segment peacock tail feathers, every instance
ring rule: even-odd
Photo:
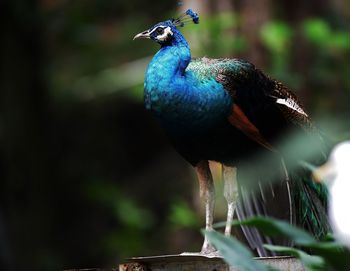
[[[293,188],[292,190],[295,208],[297,217],[296,218],[296,224],[309,232],[313,234],[316,239],[322,239],[331,231],[328,219],[327,211],[328,193],[327,188],[322,184],[318,184],[314,183],[310,176],[310,172],[303,170],[301,172],[292,174],[292,178],[293,180],[292,184]]]

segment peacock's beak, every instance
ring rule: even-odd
[[[327,162],[316,169],[312,172],[312,176],[314,181],[318,183],[325,182],[328,180],[335,174],[333,164],[329,161]]]
[[[133,39],[133,40],[138,39],[145,38],[147,39],[148,38],[149,40],[150,36],[150,30],[145,30],[147,31],[144,31],[136,35],[135,36]]]

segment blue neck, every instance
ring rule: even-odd
[[[162,45],[161,49],[155,55],[149,65],[146,72],[144,85],[145,93],[144,99],[146,108],[154,112],[161,122],[164,128],[173,133],[192,130],[199,131],[207,128],[225,115],[226,115],[232,103],[231,99],[220,83],[216,83],[215,77],[204,82],[198,79],[194,73],[186,70],[191,60],[191,55],[189,47],[186,41],[179,31],[175,31],[175,37],[171,43]]]
[[[162,45],[161,49],[160,49],[159,53],[162,52],[165,54],[174,54],[178,57],[173,57],[174,61],[178,64],[176,65],[168,68],[172,69],[173,67],[173,72],[179,76],[183,76],[186,69],[191,60],[191,54],[189,46],[187,42],[180,32],[176,31],[174,31],[174,37],[171,41],[170,43]],[[155,56],[153,60],[157,61],[156,56]]]
[[[148,67],[146,74],[146,85],[150,84],[152,88],[160,83],[159,80],[160,78],[163,83],[168,83],[167,80],[172,80],[174,76],[179,77],[183,76],[188,65],[191,59],[190,49],[187,42],[179,32],[174,32],[175,37],[172,42],[167,44],[163,44],[161,48],[153,58]]]

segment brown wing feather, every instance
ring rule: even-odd
[[[258,143],[264,147],[272,151],[276,152],[276,151],[272,145],[268,143],[266,139],[262,136],[260,132],[252,122],[251,122],[238,105],[234,104],[232,108],[232,113],[228,118],[229,122],[234,126],[241,131],[251,139]]]

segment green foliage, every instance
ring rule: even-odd
[[[290,44],[293,32],[290,26],[284,22],[269,22],[262,27],[261,32],[261,37],[264,44],[267,48],[274,52],[278,54],[281,53],[285,53],[288,51],[288,47]]]
[[[329,42],[330,46],[335,47],[333,48],[338,48],[346,50],[350,50],[350,36],[349,32],[335,32]]]
[[[200,20],[200,24],[198,25],[186,27],[181,30],[191,43],[191,48],[197,56],[206,55],[212,57],[223,57],[232,55],[232,52],[238,53],[245,50],[247,44],[243,36],[235,32],[235,30],[239,24],[239,18],[236,13],[228,12],[223,12],[210,16],[210,17],[203,15]]]
[[[320,44],[321,45],[327,43],[328,41],[331,37],[331,31],[330,27],[326,21],[319,19],[312,19],[304,22],[303,27],[304,32],[306,36],[308,39],[316,44]]]
[[[75,82],[71,88],[72,94],[80,99],[89,100],[95,99],[97,96],[106,95],[119,92],[125,90],[129,91],[123,94],[131,97],[136,100],[142,101],[143,95],[142,82],[143,84],[144,71],[151,58],[145,58],[121,65],[115,68],[107,68],[95,74],[81,77],[78,81]]]
[[[147,249],[146,237],[145,233],[154,227],[155,221],[154,215],[151,211],[137,203],[136,199],[123,193],[117,185],[110,182],[102,181],[90,181],[86,183],[84,191],[85,196],[91,201],[94,206],[98,206],[103,214],[111,218],[112,225],[115,225],[110,229],[106,230],[99,240],[97,246],[99,251],[105,257],[114,258],[116,253],[121,257],[129,257],[131,252],[133,254],[138,254]]]
[[[291,85],[292,83],[296,81],[296,78],[289,69],[289,65],[291,52],[291,46],[294,34],[294,32],[290,26],[286,22],[280,21],[271,21],[262,26],[260,30],[260,37],[262,43],[268,51],[270,56],[270,67],[271,73],[279,79]]]
[[[193,208],[189,207],[187,203],[183,201],[177,201],[172,204],[169,216],[169,219],[172,225],[173,225],[180,228],[193,228],[198,227],[199,223],[198,218],[198,216],[194,213]]]
[[[123,226],[133,228],[140,229],[151,228],[154,223],[154,219],[152,213],[148,210],[136,204],[134,199],[120,192],[116,185],[106,182],[94,182],[87,185],[86,190],[87,196],[91,199],[96,203],[106,208],[112,208],[114,214],[117,219],[121,222]]]
[[[325,261],[322,257],[310,255],[301,250],[289,247],[277,246],[269,245],[265,245],[266,248],[272,251],[273,251],[286,254],[293,256],[297,258],[302,262],[304,266],[307,271],[316,271],[329,270],[325,263]]]
[[[218,232],[214,231],[202,231],[208,239],[218,250],[228,264],[235,267],[240,270],[245,271],[263,271],[274,270],[269,267],[259,263],[253,259],[253,255],[249,249],[239,242],[236,238],[232,237],[228,237]]]
[[[270,218],[257,216],[241,221],[236,220],[231,223],[234,225],[239,225],[252,226],[257,228],[267,235],[270,236],[276,236],[278,235],[287,237],[294,241],[297,244],[301,245],[305,245],[314,244],[316,241],[313,237],[303,230],[295,227],[288,223],[284,221],[280,220],[274,220]],[[221,224],[216,224],[215,227],[219,227],[224,226]]]
[[[303,23],[303,30],[306,37],[313,43],[319,47],[332,49],[349,50],[350,48],[350,35],[348,31],[336,31],[332,30],[329,24],[325,20],[319,19],[314,19],[308,20]]]
[[[294,256],[300,260],[308,271],[342,271],[350,265],[350,252],[344,248],[330,237],[324,241],[317,241],[309,234],[305,231],[280,220],[264,217],[255,217],[240,221],[234,220],[232,225],[243,225],[257,228],[260,231],[269,236],[275,236],[277,235],[289,238],[294,244],[299,246],[308,251],[312,251],[314,255],[309,254],[303,250],[295,248],[267,245],[264,246],[270,250],[289,255]],[[222,255],[226,262],[236,267],[238,263],[229,258],[233,255],[237,255],[242,249],[242,245],[237,241],[232,241],[232,237],[227,237],[219,233],[211,234],[209,236],[207,231],[206,234],[214,246],[221,252],[221,250],[226,251]],[[249,266],[245,266],[240,270],[252,270],[251,260],[247,262]],[[216,228],[223,227],[226,223],[219,223],[215,225]],[[259,262],[258,264],[262,266]]]

